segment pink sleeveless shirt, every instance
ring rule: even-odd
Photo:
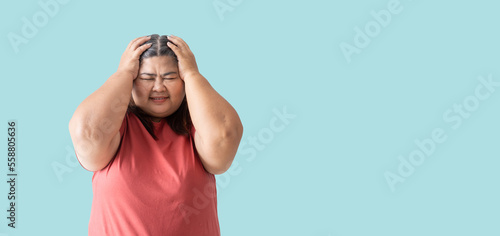
[[[121,142],[116,154],[107,166],[101,170],[95,171],[92,178],[93,198],[88,229],[90,235],[177,235],[181,236],[194,235],[215,236],[220,234],[219,224],[217,212],[217,202],[215,177],[204,169],[194,146],[194,126],[189,136],[177,135],[164,120],[158,123],[153,122],[158,140],[154,140],[134,113],[127,113],[120,128]]]

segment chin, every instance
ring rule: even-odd
[[[154,116],[155,117],[164,118],[172,114],[174,112],[170,112],[163,110],[165,111],[157,112],[156,111],[151,113],[150,115]]]

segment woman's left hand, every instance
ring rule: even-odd
[[[178,61],[178,66],[180,77],[183,80],[188,76],[195,74],[199,74],[197,64],[194,55],[184,40],[177,36],[169,35],[168,39],[174,43],[168,42],[167,44],[174,52],[176,54]]]

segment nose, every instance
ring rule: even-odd
[[[156,78],[154,83],[153,90],[153,91],[158,92],[162,92],[166,91],[166,87],[163,83],[163,79],[161,78]]]

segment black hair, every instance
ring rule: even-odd
[[[162,119],[165,119],[167,123],[175,133],[182,135],[189,135],[192,124],[188,108],[186,97],[185,96],[179,108],[172,114]],[[177,64],[178,61],[177,56],[167,44],[167,42],[174,43],[168,39],[166,35],[152,34],[150,39],[143,44],[152,43],[152,45],[141,54],[139,60],[141,66],[143,59],[160,56],[171,56]],[[154,132],[154,127],[152,117],[134,103],[132,96],[126,112],[133,112],[139,119],[147,130],[156,141],[158,139]]]

